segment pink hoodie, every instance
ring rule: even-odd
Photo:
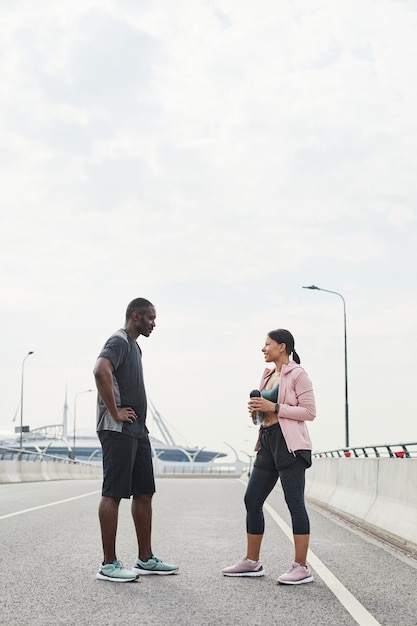
[[[315,401],[311,381],[303,368],[293,360],[282,366],[278,397],[279,410],[278,414],[280,426],[289,451],[312,449],[312,445],[307,426],[305,422],[314,420],[316,413]],[[265,369],[260,385],[259,390],[263,390],[275,369]]]

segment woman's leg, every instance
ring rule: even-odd
[[[279,471],[279,473],[286,502],[291,515],[293,531],[295,552],[294,561],[300,565],[305,566],[306,564],[310,533],[310,527],[309,518],[306,510],[304,497],[305,481],[305,465],[303,459],[298,459],[290,466]]]
[[[294,534],[294,542],[295,552],[294,561],[300,565],[305,567],[307,563],[307,556],[309,544],[310,535]]]
[[[254,467],[252,471],[245,495],[244,500],[247,513],[246,519],[247,537],[247,558],[254,561],[259,561],[260,550],[264,532],[265,525],[263,511],[263,505],[267,497],[275,486],[279,475],[277,471],[266,470]]]
[[[263,534],[251,534],[247,533],[247,551],[246,558],[250,560],[257,561],[259,560],[261,545],[263,537]]]

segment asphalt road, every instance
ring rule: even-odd
[[[315,581],[311,584],[289,587],[275,584],[277,576],[287,569],[292,559],[292,545],[287,535],[289,518],[280,488],[276,488],[268,500],[262,559],[267,575],[262,578],[228,578],[222,576],[221,569],[239,559],[245,551],[244,483],[237,479],[166,478],[158,480],[154,504],[153,546],[155,554],[164,560],[180,564],[179,574],[171,576],[149,576],[136,583],[120,584],[96,580],[95,575],[102,554],[97,513],[100,490],[99,481],[64,481],[0,485],[0,535],[1,539],[0,620],[1,625],[114,625],[237,626],[302,625],[317,626],[388,625],[417,626],[417,562],[353,530],[313,508],[309,507],[312,529],[310,562],[314,569]],[[118,558],[130,567],[136,555],[135,537],[128,502],[122,501],[118,537]]]

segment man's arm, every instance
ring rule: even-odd
[[[103,357],[99,357],[93,371],[98,392],[113,419],[118,422],[126,422],[133,423],[137,418],[137,416],[131,407],[125,407],[123,408],[117,407],[113,389],[113,367],[109,359]]]

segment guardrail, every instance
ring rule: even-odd
[[[417,458],[410,458],[410,454],[405,461],[399,461],[395,453],[390,445],[392,455],[386,452],[386,457],[358,458],[325,457],[316,459],[306,474],[306,498],[357,525],[362,529],[386,540],[417,558],[417,509],[416,505],[417,487]]]
[[[159,465],[156,462],[155,467],[155,475],[158,477],[217,477],[240,477],[247,467],[247,465],[240,463],[221,464],[211,463],[204,464],[187,463],[167,465]]]
[[[94,463],[76,460],[66,457],[50,455],[39,451],[35,452],[21,449],[0,446],[0,483],[45,480],[93,477],[100,478],[102,474],[102,463]],[[162,462],[158,459],[154,458],[155,477],[232,477],[241,476],[248,466],[245,462],[238,461],[231,463],[174,463]]]
[[[102,469],[101,465],[46,454],[19,449],[4,447],[0,447],[0,483],[37,482],[47,480],[98,479],[102,477]]]
[[[51,462],[55,462],[75,464],[84,463],[82,462],[73,460],[68,457],[57,456],[46,454],[42,452],[35,452],[22,449],[4,447],[0,447],[0,460],[34,461]]]
[[[369,458],[408,458],[417,457],[417,443],[400,443],[396,444],[387,444],[368,446],[361,446],[344,448],[328,451],[313,452],[313,457],[317,458],[330,457],[350,457],[352,456],[358,458],[362,457]]]

